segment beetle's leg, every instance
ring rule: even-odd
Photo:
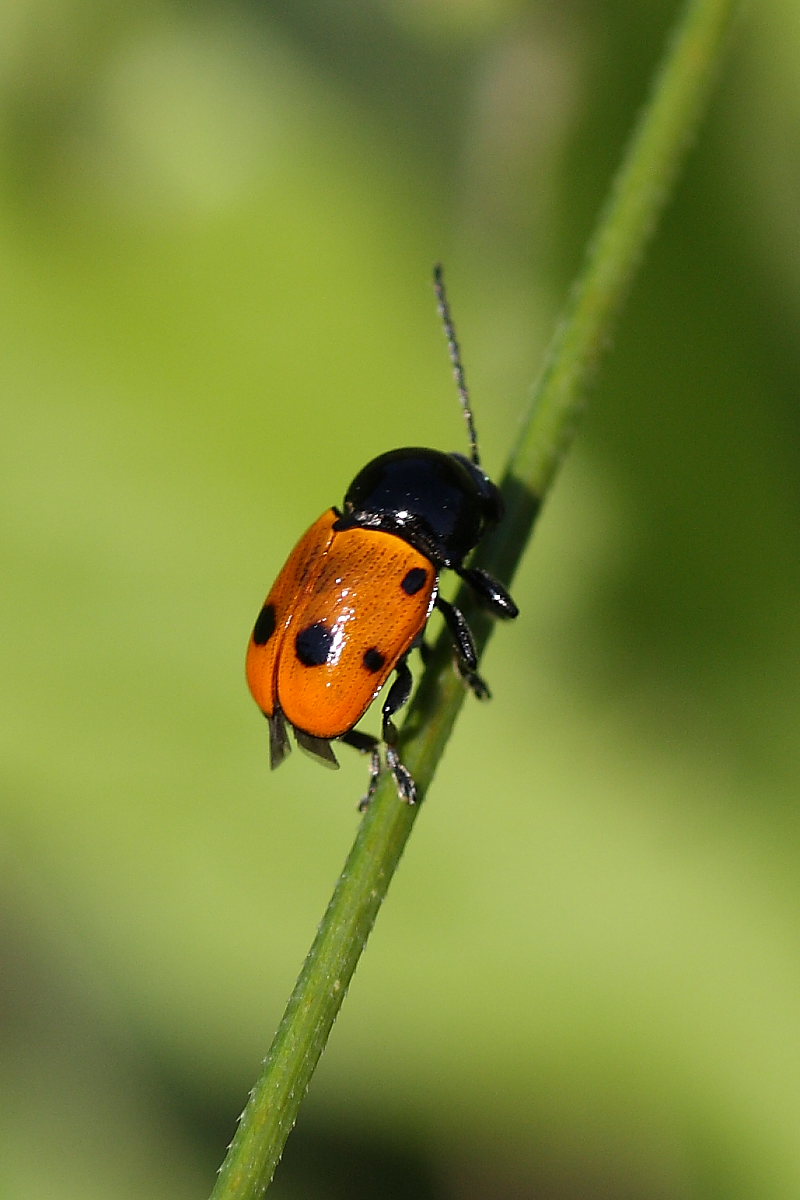
[[[380,754],[377,745],[371,750],[370,774],[367,792],[358,805],[358,811],[363,812],[369,807],[376,791],[381,772],[381,765]]]
[[[472,692],[477,700],[484,700],[491,699],[491,690],[482,675],[466,666],[466,665],[457,655],[455,661],[455,666],[460,678],[463,682]]]
[[[358,810],[362,812],[368,808],[375,793],[381,772],[381,764],[379,750],[379,740],[372,735],[353,729],[341,736],[339,740],[353,747],[362,753],[370,753],[370,772],[368,788],[365,795],[358,804]]]
[[[400,799],[412,805],[417,802],[417,791],[415,782],[409,771],[400,761],[397,750],[388,744],[386,750],[387,764],[394,777]]]
[[[434,605],[441,611],[453,640],[460,659],[467,668],[471,670],[477,666],[477,654],[473,636],[469,626],[461,610],[438,595]]]
[[[400,798],[411,804],[415,803],[417,796],[415,783],[410,773],[400,760],[396,747],[398,733],[391,717],[408,702],[413,683],[413,678],[404,655],[396,667],[397,676],[390,689],[382,708],[383,721],[382,728],[382,735],[386,748],[387,765],[393,774]]]
[[[511,619],[516,617],[519,611],[517,606],[508,592],[501,583],[487,572],[479,568],[454,568],[456,572],[474,591],[485,607],[496,616],[505,619]]]
[[[400,760],[396,747],[398,732],[392,720],[393,715],[407,703],[413,684],[413,678],[404,656],[396,667],[397,675],[390,689],[382,708],[382,735],[386,748],[387,765],[393,776],[400,798],[409,803],[416,803],[416,786],[410,773]],[[339,740],[371,755],[370,776],[367,792],[359,804],[359,810],[364,811],[369,806],[376,791],[381,769],[378,741],[370,735],[357,730],[352,730],[340,736]]]
[[[477,654],[473,636],[468,623],[460,609],[438,596],[435,604],[442,613],[456,648],[456,667],[463,681],[473,692],[478,699],[486,699],[490,697],[490,691],[486,683],[476,670],[477,662]]]
[[[396,668],[396,677],[389,691],[386,699],[382,707],[383,722],[382,727],[382,735],[384,742],[388,745],[395,745],[398,737],[397,729],[391,719],[395,713],[407,703],[413,684],[413,678],[405,655],[398,663]]]
[[[352,729],[339,737],[338,740],[352,747],[361,753],[366,753],[370,752],[379,745],[379,739],[372,735],[356,729]]]

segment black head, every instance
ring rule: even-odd
[[[460,566],[468,553],[480,540],[487,526],[496,523],[502,515],[502,500],[498,489],[480,468],[463,455],[412,447],[387,452],[368,463],[352,482],[346,494],[340,528],[355,526],[376,529],[395,534],[411,544],[440,568]]]

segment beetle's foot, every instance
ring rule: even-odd
[[[367,792],[358,805],[358,812],[365,812],[370,805],[376,790],[380,776],[381,770],[381,765],[379,751],[376,744],[371,747],[370,777]]]
[[[486,700],[491,698],[491,692],[489,686],[478,672],[467,666],[457,654],[455,660],[456,669],[463,682],[476,697],[479,700]]]
[[[400,799],[410,804],[417,804],[417,789],[413,777],[400,760],[397,751],[391,746],[387,746],[386,751],[387,764],[394,778]]]

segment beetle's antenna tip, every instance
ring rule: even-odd
[[[476,429],[460,351],[445,289],[443,264],[436,263],[433,270],[434,289],[437,297],[439,313],[443,324],[454,376],[466,422],[472,462],[479,467],[480,461]]]

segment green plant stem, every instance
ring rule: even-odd
[[[542,503],[573,436],[589,382],[606,347],[615,320],[671,188],[704,105],[737,5],[736,0],[690,0],[675,30],[589,246],[584,268],[558,327],[503,480],[508,512],[496,535],[483,547],[480,562],[508,582],[512,578]],[[384,780],[363,821],[266,1059],[261,1076],[253,1088],[213,1192],[213,1200],[257,1200],[269,1183],[419,810],[399,802],[390,780]],[[424,797],[451,730],[465,692],[451,668],[446,636],[438,641],[434,658],[419,687],[403,729],[403,757]],[[471,617],[481,649],[491,632],[488,620],[478,613]]]

